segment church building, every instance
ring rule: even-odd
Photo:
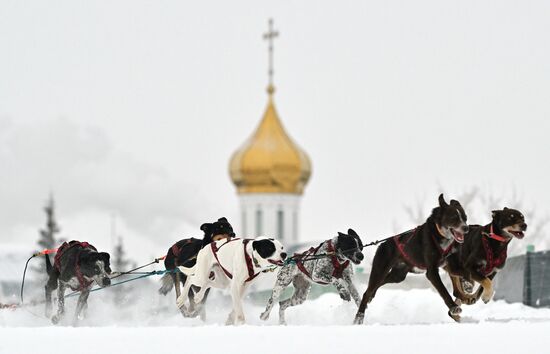
[[[233,155],[230,161],[229,170],[230,175],[239,195],[241,214],[241,229],[239,234],[245,237],[267,236],[277,238],[286,245],[294,244],[300,241],[299,232],[300,201],[306,185],[311,175],[311,162],[307,155],[290,137],[284,128],[276,109],[274,100],[275,88],[273,84],[273,40],[278,34],[273,28],[273,21],[269,20],[269,30],[263,37],[269,42],[269,83],[267,89],[268,98],[265,112],[258,126],[252,135]]]

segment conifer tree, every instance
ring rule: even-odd
[[[49,249],[53,248],[57,246],[56,234],[60,233],[60,228],[55,218],[55,206],[54,199],[52,195],[50,195],[50,198],[47,204],[44,208],[46,215],[46,224],[45,228],[39,230],[40,235],[40,239],[38,241],[38,245],[43,249]]]

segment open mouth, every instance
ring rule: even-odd
[[[283,261],[279,260],[276,260],[268,259],[268,262],[275,265],[280,266],[282,266],[284,264]]]
[[[509,231],[512,235],[515,235],[513,236],[519,239],[522,239],[524,236],[524,232],[522,231]]]
[[[459,243],[463,243],[464,241],[464,234],[452,228],[450,230],[453,237],[455,241],[456,241]]]

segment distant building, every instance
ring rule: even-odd
[[[263,37],[269,41],[269,84],[267,88],[268,98],[267,107],[258,127],[252,135],[233,155],[230,161],[229,170],[230,175],[239,195],[241,212],[241,227],[240,234],[244,237],[264,235],[277,238],[286,245],[294,244],[300,242],[299,231],[300,200],[311,174],[311,162],[307,155],[289,136],[285,130],[277,113],[273,97],[275,90],[272,80],[273,69],[272,64],[272,40],[277,36],[277,32],[273,31],[272,23],[270,19],[270,30]]]

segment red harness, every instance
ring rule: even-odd
[[[338,279],[342,278],[344,270],[347,268],[350,263],[349,259],[342,263],[339,262],[338,258],[335,254],[335,249],[332,243],[332,240],[329,240],[327,246],[328,253],[331,255],[331,262],[334,268],[331,276]],[[325,285],[330,284],[318,280],[314,280],[311,275],[307,270],[304,265],[304,258],[316,254],[322,245],[322,244],[315,248],[311,247],[310,249],[305,252],[301,254],[295,254],[296,264],[299,270],[305,275],[313,281],[319,284]]]
[[[484,234],[488,236],[486,237],[482,237],[482,243],[486,256],[486,265],[480,268],[479,272],[486,276],[492,273],[494,269],[502,266],[505,262],[507,258],[507,248],[509,240],[501,236],[494,233],[492,223],[491,225],[489,234]],[[487,238],[487,237],[494,239],[505,244],[499,254],[495,258],[495,256]]]
[[[252,256],[251,258],[246,250],[246,247],[249,242],[254,240],[248,239],[243,239],[243,248],[245,260],[247,267],[249,277],[244,282],[248,282],[252,280],[262,272],[254,273],[254,266]],[[241,239],[237,238],[234,238],[224,243],[219,247],[216,246],[216,242],[210,243],[212,252],[218,264],[228,278],[231,279],[233,278],[232,274],[221,264],[218,258],[217,252],[225,245],[229,243]]]
[[[83,249],[91,249],[97,251],[95,247],[87,242],[82,242],[74,240],[68,243],[64,242],[57,250],[57,252],[54,258],[54,267],[61,273],[61,258],[64,252],[74,247],[79,247]],[[80,264],[79,260],[80,256],[80,252],[78,252],[76,256],[75,263],[75,273],[80,285],[78,289],[80,291],[84,289],[89,287],[93,282],[93,281],[86,280],[80,269]]]
[[[407,231],[402,234],[398,235],[393,238],[397,248],[404,259],[410,264],[420,269],[427,269],[426,266],[414,261],[407,253],[405,249],[406,244],[417,234],[418,227],[414,229]],[[446,249],[443,249],[433,234],[434,233],[430,233],[431,236],[443,260],[447,254],[451,251],[454,243],[454,239]],[[399,240],[402,235],[411,232],[410,236],[403,242]]]
[[[194,239],[187,239],[185,243],[178,247],[177,243],[174,244],[171,248],[171,250],[173,254],[176,258],[178,258],[184,246],[194,241],[192,240]]]

